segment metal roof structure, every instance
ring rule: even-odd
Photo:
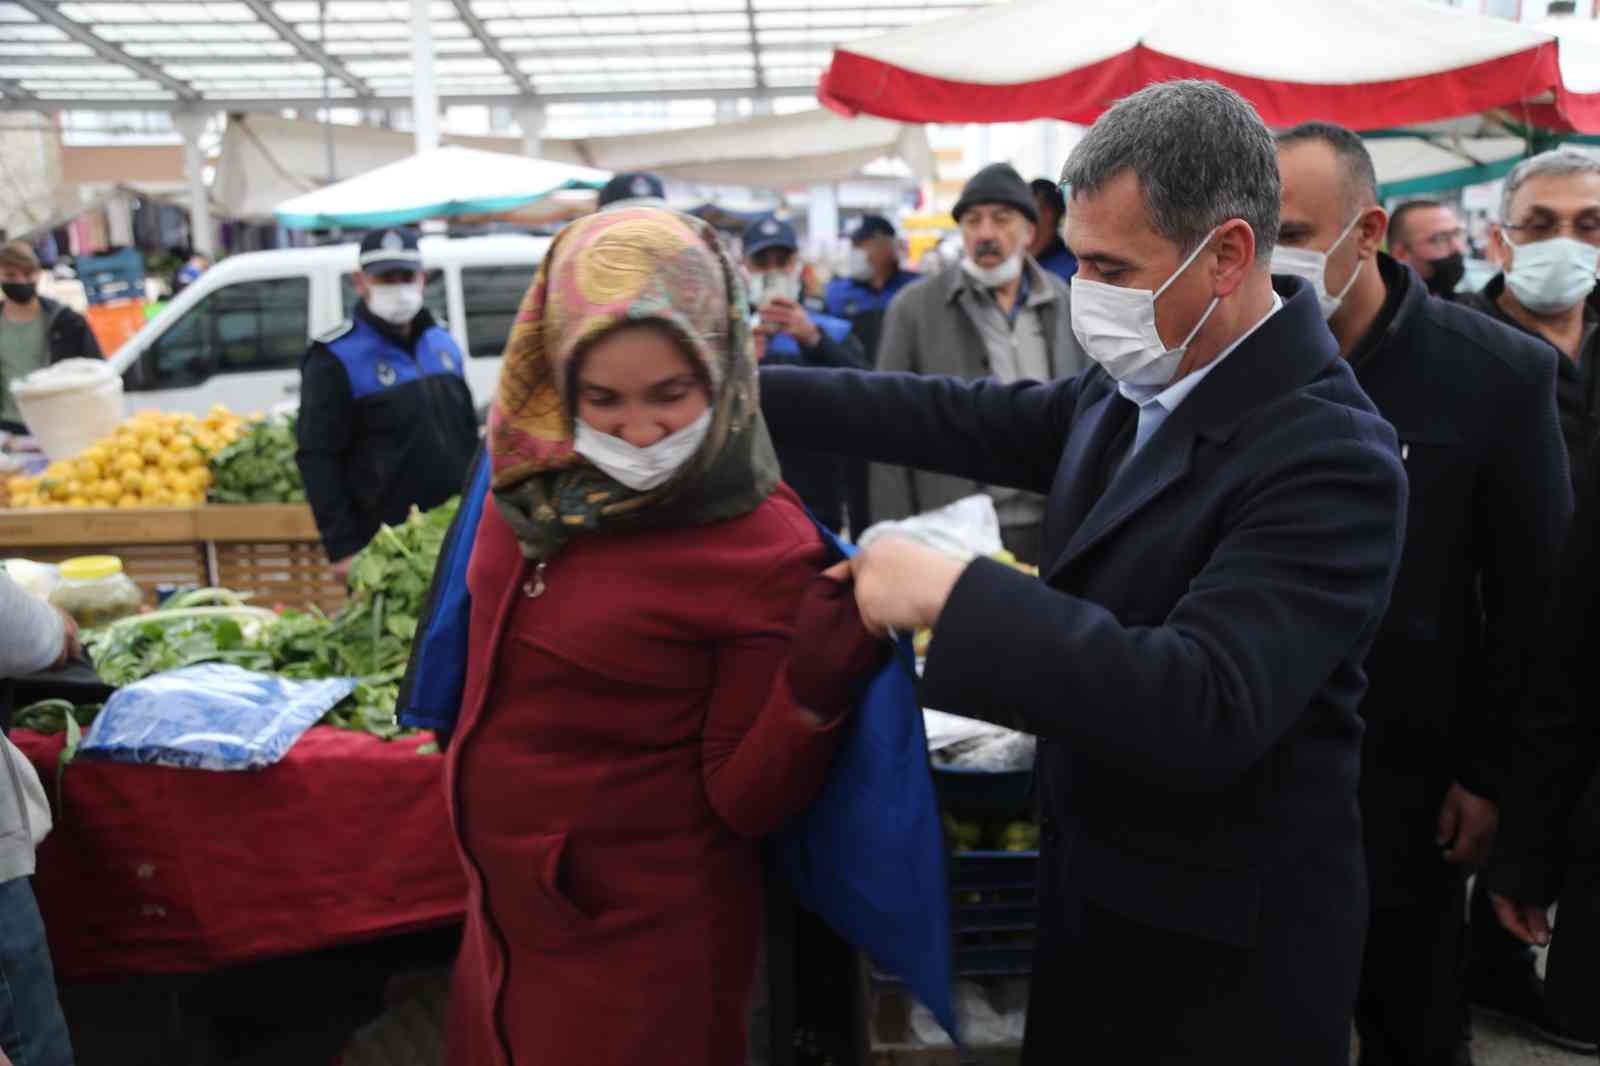
[[[0,0],[0,110],[248,111],[331,106],[349,108],[408,107],[412,97],[412,0]],[[835,45],[985,6],[986,0],[430,0],[435,81],[441,105],[579,103],[619,100],[736,99],[812,96]]]

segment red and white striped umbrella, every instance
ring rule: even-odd
[[[839,47],[819,85],[819,99],[836,110],[913,122],[1007,122],[1049,118],[1089,124],[1117,99],[1153,82],[1192,77],[1213,79],[1237,90],[1276,128],[1318,118],[1367,131],[1510,108],[1548,124],[1600,133],[1600,84],[1565,88],[1557,35],[1548,29],[1466,13],[1426,0],[1021,0]]]

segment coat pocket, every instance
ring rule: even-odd
[[[582,933],[592,924],[589,914],[568,895],[565,868],[568,837],[565,833],[519,836],[492,862],[483,862],[488,904],[497,923],[512,942],[530,946],[552,947]]]
[[[1151,927],[1239,948],[1255,947],[1262,892],[1261,873],[1246,868],[1202,867],[1133,853],[1081,834],[1071,847],[1065,881],[1068,892],[1075,890],[1099,908]]]

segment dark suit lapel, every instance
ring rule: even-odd
[[[1055,480],[1056,490],[1047,511],[1045,545],[1061,545],[1073,538],[1095,505],[1102,458],[1123,422],[1116,415],[1117,404],[1123,402],[1113,386],[1081,412],[1069,438]]]
[[[1192,428],[1180,421],[1181,406],[1110,483],[1072,534],[1065,550],[1055,562],[1047,576],[1048,581],[1079,557],[1112,535],[1170,488],[1186,478],[1190,470],[1195,438]],[[1092,492],[1094,471],[1090,469],[1080,481]],[[1095,454],[1097,459],[1105,453],[1103,444]]]

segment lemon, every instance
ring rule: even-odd
[[[125,493],[117,499],[115,506],[119,508],[137,508],[142,506],[140,497],[133,493]]]
[[[137,470],[124,471],[120,479],[121,488],[127,493],[137,494],[142,491],[146,483],[146,478],[144,474]]]
[[[84,494],[84,482],[75,478],[65,483],[65,496],[69,498],[76,497],[82,497]]]
[[[141,471],[144,465],[142,456],[135,451],[127,451],[118,455],[115,462],[115,469],[120,472]]]
[[[93,506],[92,502],[84,496],[80,495],[76,495],[69,498],[66,502],[68,507],[77,508],[88,508]]]

